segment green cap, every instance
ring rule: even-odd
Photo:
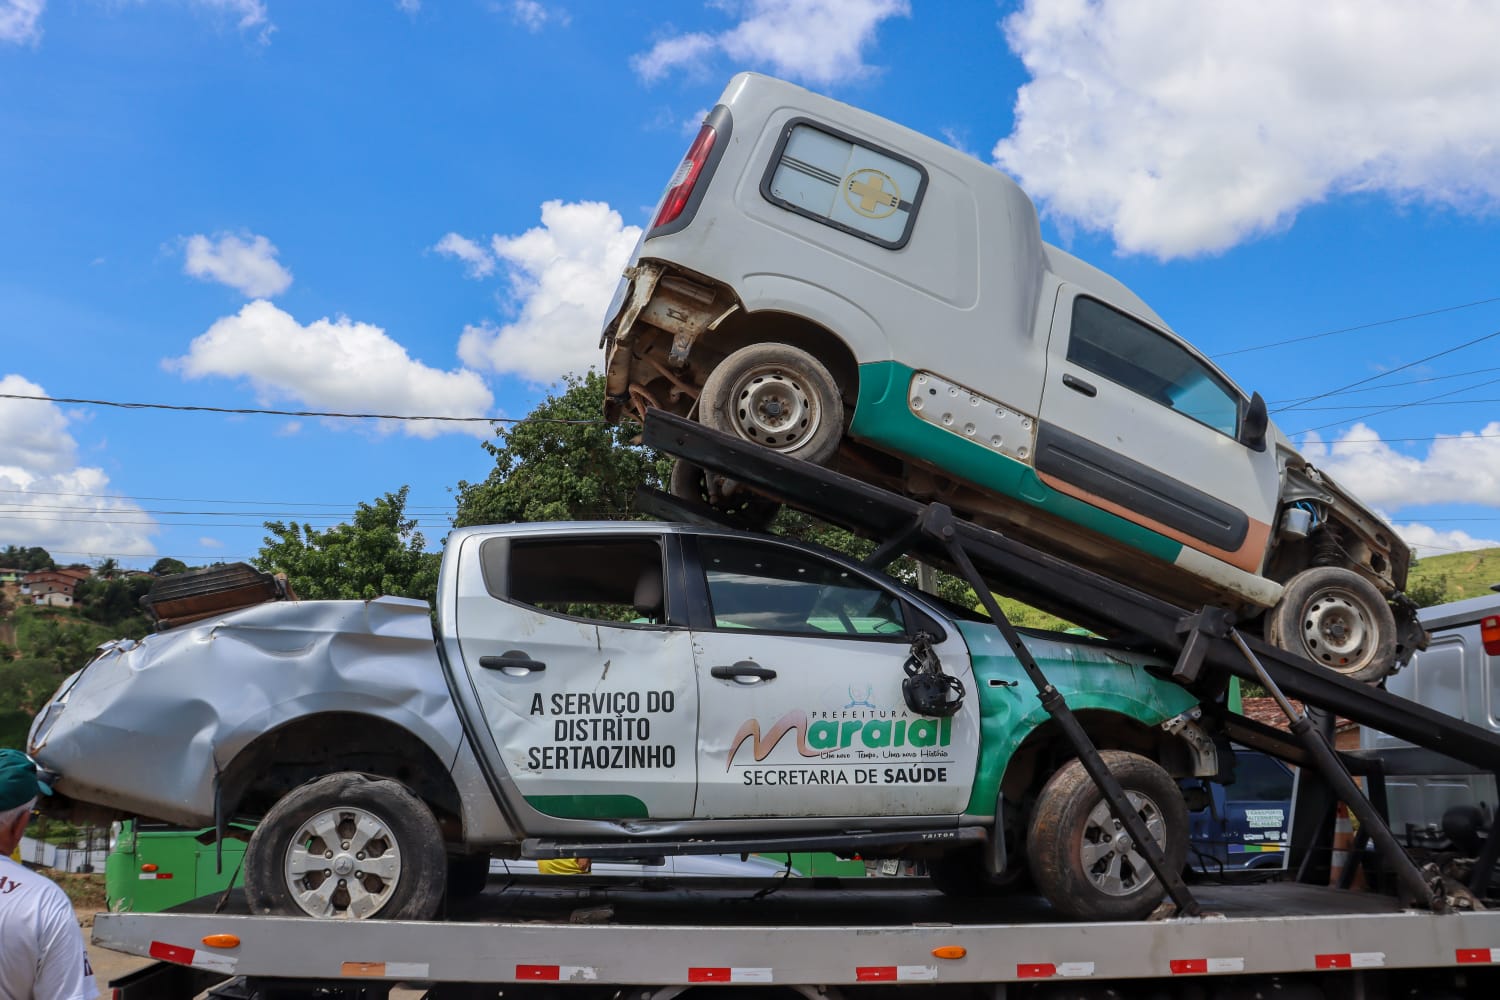
[[[36,764],[29,756],[20,751],[12,749],[0,749],[0,813],[29,802],[40,794],[52,795],[51,788],[38,777]]]

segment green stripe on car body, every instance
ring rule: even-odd
[[[981,749],[972,794],[966,812],[971,815],[992,815],[995,810],[999,785],[1012,756],[1029,734],[1050,719],[1035,690],[997,628],[986,622],[955,622],[969,648],[980,709]],[[1073,712],[1106,711],[1127,717],[1148,726],[1156,726],[1197,705],[1197,699],[1187,691],[1148,672],[1140,657],[1105,647],[1076,646],[1028,635],[1023,639],[1050,682],[1063,695]]]
[[[1104,536],[1109,537],[1171,564],[1185,547],[1177,541],[1047,486],[1031,467],[921,419],[911,412],[906,391],[916,370],[893,360],[860,364],[858,397],[850,433],[891,451],[937,467],[991,491],[1019,500]]]
[[[649,810],[643,801],[633,796],[625,795],[538,795],[524,797],[527,804],[541,813],[558,818],[577,819],[649,819]]]

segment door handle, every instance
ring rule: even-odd
[[[483,668],[493,670],[501,670],[511,674],[522,675],[534,672],[540,672],[546,669],[545,663],[533,659],[524,651],[512,650],[499,655],[484,655],[479,658],[479,665]]]
[[[1065,386],[1091,398],[1097,396],[1097,390],[1095,386],[1071,374],[1066,373],[1062,375],[1062,382]]]
[[[731,665],[719,665],[711,668],[710,673],[713,678],[733,680],[742,684],[754,684],[773,679],[778,675],[775,670],[760,666],[752,661],[744,660]]]

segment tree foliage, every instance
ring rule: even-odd
[[[140,606],[140,599],[151,589],[152,578],[144,576],[114,576],[106,578],[101,575],[80,581],[74,591],[75,605],[84,617],[116,631],[119,637],[139,638],[149,631],[149,623]]]
[[[14,545],[7,545],[0,553],[0,567],[31,572],[56,568],[55,562],[47,551],[40,547],[21,547]]]
[[[631,426],[611,426],[603,423],[604,379],[592,370],[584,376],[567,376],[560,391],[549,395],[527,415],[527,419],[497,432],[497,439],[483,445],[495,460],[495,469],[481,482],[459,481],[455,527],[527,521],[625,519],[637,516],[632,507],[635,488],[641,484],[662,488],[670,472],[670,460],[650,450],[630,443],[637,430]]]
[[[292,522],[264,522],[269,534],[253,564],[263,571],[285,573],[298,597],[309,599],[370,599],[384,595],[411,597],[434,602],[440,556],[424,551],[426,541],[415,520],[404,514],[409,488],[405,486],[370,503],[359,503],[352,520],[324,530]]]
[[[170,557],[162,557],[153,564],[149,572],[155,576],[171,575],[186,572],[189,567],[181,560]]]

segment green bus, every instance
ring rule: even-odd
[[[114,825],[105,868],[106,903],[112,912],[157,912],[196,898],[242,884],[242,858],[252,826],[233,823],[233,833],[223,841],[223,868],[220,872],[214,828],[195,830],[141,821],[125,821]]]

